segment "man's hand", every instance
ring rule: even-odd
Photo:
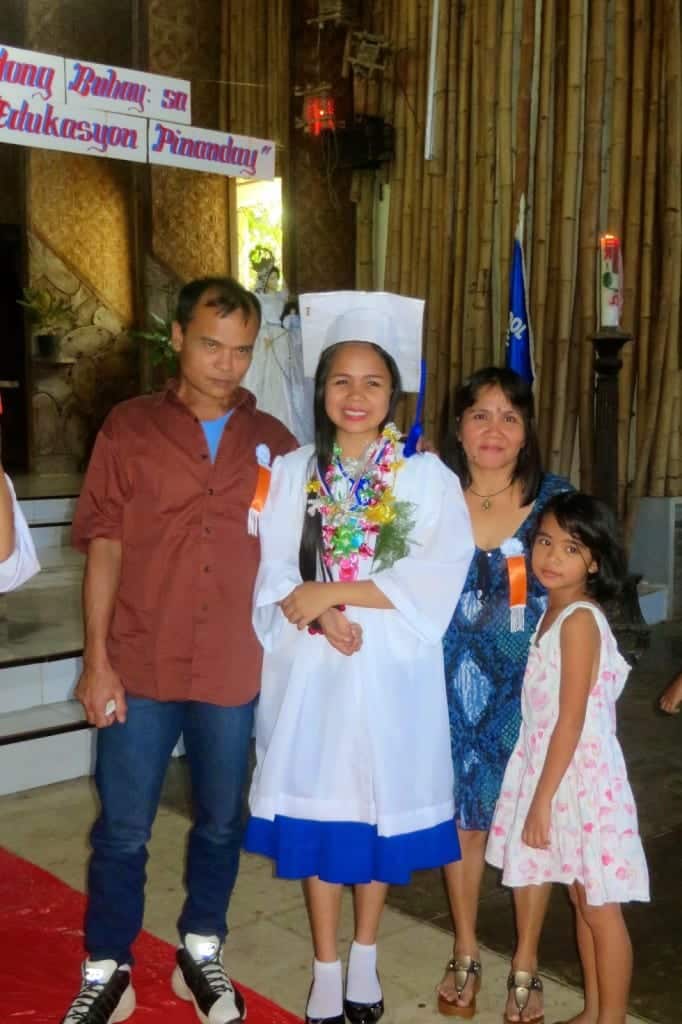
[[[550,849],[550,839],[549,834],[550,830],[551,802],[534,798],[529,809],[521,836],[522,840],[527,846],[537,849]]]
[[[75,690],[75,696],[83,705],[88,723],[99,728],[105,728],[116,722],[125,723],[127,715],[127,704],[124,690],[118,675],[107,661],[91,667],[86,663]]]
[[[344,655],[349,656],[357,652],[362,647],[362,628],[359,624],[350,622],[344,613],[335,608],[330,608],[318,617],[318,622],[329,644]]]
[[[319,619],[322,614],[332,607],[333,601],[333,588],[330,584],[310,581],[299,585],[284,599],[279,603],[285,617],[300,630],[304,629],[312,622]]]

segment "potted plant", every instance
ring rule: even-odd
[[[57,341],[60,334],[73,328],[76,321],[74,313],[68,300],[55,296],[49,289],[23,288],[23,298],[16,301],[25,308],[34,327],[39,355],[44,358],[54,358],[56,351]]]
[[[173,376],[177,371],[178,361],[176,352],[171,344],[172,318],[165,319],[152,312],[149,316],[153,322],[151,330],[142,331],[133,331],[132,336],[146,343],[149,351],[152,367],[161,367],[164,376]]]

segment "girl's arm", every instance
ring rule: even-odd
[[[351,582],[306,582],[299,585],[281,602],[281,608],[286,618],[300,629],[304,629],[329,609],[340,605],[389,610],[395,607],[371,579]]]
[[[561,672],[558,719],[548,746],[547,755],[533,799],[530,806],[522,834],[522,841],[533,848],[547,848],[549,843],[550,808],[552,799],[574,755],[583,729],[588,699],[599,663],[600,649],[600,634],[594,615],[586,609],[577,609],[562,623],[560,632]]]

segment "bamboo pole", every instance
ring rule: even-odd
[[[619,377],[618,439],[619,495],[619,508],[625,509],[627,502],[628,477],[628,458],[632,429],[637,343],[635,324],[637,305],[637,292],[640,280],[642,191],[643,187],[644,143],[646,116],[646,70],[649,53],[649,24],[647,0],[634,0],[631,49],[632,57],[631,89],[629,113],[630,137],[625,221],[623,234],[624,282],[623,327],[633,334],[633,343],[624,347],[623,364]]]
[[[405,80],[406,108],[405,121],[405,180],[403,198],[399,290],[403,294],[409,294],[412,268],[414,258],[413,245],[415,210],[415,163],[416,139],[415,120],[417,116],[417,74],[418,26],[417,7],[412,1],[402,5],[406,19]]]
[[[671,404],[671,379],[677,363],[677,328],[679,319],[680,269],[682,254],[682,235],[680,231],[680,168],[679,23],[679,6],[676,0],[664,0],[663,77],[665,96],[663,180],[664,214],[662,224],[662,266],[659,307],[649,368],[649,395],[646,412],[646,423],[638,456],[633,492],[636,498],[644,492],[654,440],[658,449],[663,439],[669,440]],[[662,460],[656,452],[651,470],[652,478],[649,493],[655,497],[663,493],[665,481],[665,454]]]
[[[477,64],[479,93],[482,105],[481,131],[477,139],[475,172],[479,214],[477,224],[477,244],[473,252],[477,257],[473,266],[471,305],[469,323],[470,366],[474,371],[490,361],[491,337],[490,308],[490,285],[492,266],[492,241],[494,218],[495,149],[496,127],[495,121],[496,71],[495,52],[496,30],[496,4],[481,4],[480,12],[479,58]]]
[[[432,326],[437,332],[438,353],[437,404],[440,418],[437,436],[441,438],[448,428],[451,399],[451,355],[459,340],[454,337],[451,308],[456,268],[454,255],[455,239],[455,166],[456,162],[455,143],[457,136],[457,89],[458,61],[462,16],[458,8],[453,10],[450,4],[441,4],[441,36],[447,32],[446,68],[443,98],[446,129],[443,141],[442,173],[434,176],[435,190],[432,197],[431,216],[431,244],[434,252],[442,251],[441,274],[433,277],[437,293],[434,305],[438,302],[438,326]]]
[[[429,174],[441,176],[445,174],[447,141],[455,137],[445,134],[448,121],[449,57],[451,46],[456,43],[457,31],[457,11],[453,11],[450,3],[439,2],[439,18],[433,105],[433,157],[428,163],[427,170]],[[450,33],[454,33],[454,39],[451,44]]]
[[[673,398],[673,407],[671,427],[670,447],[666,485],[666,496],[679,496],[682,483],[680,472],[680,374],[679,369],[675,377],[675,384]]]
[[[457,102],[457,140],[454,177],[456,190],[455,207],[455,250],[451,326],[450,394],[458,386],[464,374],[463,357],[463,321],[466,280],[466,254],[469,183],[469,160],[467,152],[467,143],[469,136],[469,115],[471,103],[471,49],[473,34],[473,18],[471,7],[467,6],[462,14],[463,22],[460,31]]]
[[[482,11],[481,5],[474,5],[472,16],[472,45],[470,54],[471,68],[471,106],[472,116],[469,124],[465,155],[468,163],[469,185],[469,194],[466,198],[467,207],[464,263],[465,285],[461,327],[462,361],[463,376],[468,377],[475,368],[473,357],[474,350],[473,303],[477,282],[480,222],[482,214],[482,202],[479,185],[479,142],[482,131],[479,106],[480,98],[480,68],[482,60],[482,37],[481,33]]]
[[[551,131],[552,75],[554,63],[554,4],[543,5],[538,96],[538,119],[536,141],[534,190],[533,204],[534,208],[532,252],[532,272],[530,292],[531,318],[534,328],[536,380],[536,391],[541,392],[545,352],[544,340],[545,334],[544,324],[547,298],[549,254],[551,185],[550,173],[552,136]]]
[[[561,218],[564,172],[566,89],[567,71],[566,64],[568,7],[558,7],[555,27],[555,72],[552,84],[553,91],[550,128],[553,142],[549,159],[549,177],[551,192],[549,207],[547,278],[549,283],[543,323],[539,324],[543,330],[542,359],[542,373],[539,385],[539,413],[538,428],[544,462],[549,465],[554,403],[554,377],[556,357],[556,339],[559,298],[558,284],[561,271]]]
[[[625,208],[625,184],[626,180],[628,111],[630,99],[630,63],[629,0],[614,0],[614,62],[610,149],[609,158],[609,199],[606,229],[623,239],[623,212]],[[630,403],[625,399],[624,389],[629,387],[631,380],[632,345],[627,345],[620,354],[624,365],[619,378],[618,447],[618,508],[622,511],[624,491],[624,470],[626,459]]]
[[[513,224],[517,214],[517,207],[513,207],[514,180],[512,155],[513,127],[513,54],[514,0],[503,0],[503,6],[499,62],[498,93],[497,173],[496,178],[498,219],[498,253],[493,265],[500,270],[496,276],[492,316],[493,362],[504,361],[504,349],[508,323],[508,293],[511,264]]]
[[[406,0],[395,0],[394,9],[395,15],[394,34],[397,44],[393,68],[394,81],[393,100],[393,116],[395,143],[395,154],[391,169],[391,198],[389,215],[388,241],[385,280],[385,286],[388,291],[400,292],[401,241],[404,212],[403,206],[405,187],[406,141],[406,109],[403,68],[405,64],[406,22],[403,16],[403,6]]]
[[[374,185],[374,171],[354,171],[352,182],[352,198],[356,205],[356,289],[370,291],[374,289],[373,231]]]
[[[520,33],[519,67],[516,106],[516,125],[514,155],[514,181],[512,211],[518,211],[521,196],[530,197],[530,156],[532,92],[535,40],[535,0],[523,0]]]
[[[566,379],[566,413],[561,438],[561,448],[558,468],[561,475],[569,478],[574,459],[580,400],[580,380],[579,367],[581,355],[580,341],[582,325],[581,321],[579,295],[573,305],[573,310]]]
[[[663,28],[662,5],[660,0],[656,0],[653,6],[652,42],[649,69],[648,110],[646,133],[643,196],[643,218],[640,271],[638,328],[637,333],[638,362],[637,373],[637,418],[636,445],[637,461],[641,456],[647,417],[647,409],[650,345],[652,330],[653,280],[654,266],[654,232],[658,197],[657,180],[659,137],[659,117],[661,85],[661,62],[663,46]]]
[[[555,352],[553,417],[549,466],[554,471],[561,471],[562,439],[567,409],[567,394],[569,359],[572,328],[576,262],[576,231],[577,211],[580,205],[580,195],[577,189],[581,159],[581,89],[583,78],[583,0],[570,0],[568,16],[568,37],[565,133],[566,138],[563,165],[561,209],[561,229],[558,314]]]
[[[580,385],[579,412],[580,478],[581,487],[589,492],[593,486],[594,424],[594,405],[593,372],[594,350],[590,338],[595,328],[597,303],[596,275],[597,241],[600,200],[601,178],[602,135],[604,109],[604,89],[606,73],[606,12],[607,0],[593,0],[590,4],[586,80],[586,96],[582,199],[580,211],[579,244],[579,266],[580,344],[581,354],[579,368]]]
[[[665,0],[666,27],[664,63],[666,105],[665,128],[665,218],[669,223],[669,251],[666,256],[677,269],[671,284],[667,338],[666,371],[664,380],[657,443],[653,452],[652,478],[650,492],[652,496],[662,496],[665,492],[668,458],[673,416],[674,393],[679,365],[679,339],[682,248],[682,212],[680,208],[680,182],[682,178],[682,97],[680,87],[680,67],[682,59],[682,49],[680,35],[680,0]]]
[[[429,11],[425,0],[419,0],[417,8],[417,45],[414,57],[417,69],[416,117],[413,124],[415,139],[414,160],[415,216],[412,262],[408,293],[420,297],[425,297],[429,270],[429,234],[430,182],[426,170],[424,157],[425,137],[425,118],[427,103],[429,32]],[[430,315],[430,304],[425,313],[427,321]],[[430,395],[427,395],[426,405],[428,409]]]

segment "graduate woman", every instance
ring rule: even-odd
[[[383,1015],[383,995],[377,971],[376,938],[388,884],[407,883],[413,870],[439,866],[460,857],[453,817],[453,783],[441,639],[457,602],[474,548],[469,518],[457,478],[431,453],[405,459],[399,433],[391,422],[402,385],[417,390],[423,303],[398,296],[350,292],[300,296],[305,368],[315,369],[315,443],[277,460],[261,524],[262,559],[254,596],[254,625],[266,653],[256,727],[257,765],[251,791],[246,848],[272,857],[280,877],[303,879],[314,950],[313,977],[306,1010],[307,1022],[375,1022]],[[355,933],[348,960],[345,993],[337,936],[343,883],[354,885]]]

